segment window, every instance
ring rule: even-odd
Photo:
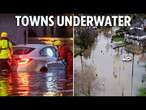
[[[23,55],[28,54],[34,50],[36,48],[24,47],[14,47],[14,55]]]
[[[46,47],[41,50],[40,53],[41,56],[52,57],[57,57],[57,52],[55,48],[50,46],[48,47]]]

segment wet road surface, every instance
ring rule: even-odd
[[[92,81],[91,88],[91,96],[133,96],[138,95],[138,90],[142,85],[142,78],[146,73],[146,68],[144,67],[146,59],[146,54],[144,53],[138,55],[130,53],[126,51],[125,47],[124,47],[117,49],[113,49],[111,45],[111,37],[107,37],[104,33],[99,33],[99,34],[97,37],[96,45],[95,47],[91,49],[91,55],[88,59],[83,57],[82,60],[83,60],[81,64],[81,57],[79,56],[75,58],[75,70],[78,71],[82,71],[82,68],[84,69],[86,67],[82,67],[82,65],[83,62],[84,63],[90,66],[92,65],[93,67],[91,68],[96,68],[96,70],[97,71],[93,72],[99,76],[95,79],[97,80]],[[134,58],[133,67],[134,68],[132,71],[132,61],[128,62],[124,62],[123,63],[122,58],[127,55],[128,55]],[[76,86],[75,89],[77,88]]]
[[[20,73],[13,72],[8,74],[8,76],[0,76],[0,96],[72,96],[73,92],[72,87],[73,86],[72,79],[70,80],[66,80],[65,76],[65,72],[64,69],[58,68],[52,68],[50,67],[48,72],[46,73],[37,73],[19,72]]]

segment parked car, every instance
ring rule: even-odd
[[[122,61],[127,62],[132,61],[132,57],[128,56],[127,56],[123,58]]]
[[[95,26],[93,26],[92,29],[97,30],[97,27]]]
[[[12,62],[12,70],[15,71],[19,71],[17,72],[21,71],[34,72],[39,72],[42,67],[47,64],[52,62],[53,63],[57,61],[57,51],[55,47],[51,45],[39,44],[20,44],[22,45],[18,45],[14,46],[14,50],[13,54],[14,54]]]
[[[144,28],[140,27],[130,27],[130,30],[137,29],[138,30],[142,30],[143,32]]]

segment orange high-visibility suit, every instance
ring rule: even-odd
[[[59,46],[58,51],[58,56],[60,60],[63,60],[64,59],[66,63],[66,72],[67,78],[72,78],[73,70],[73,54],[71,50],[68,46],[63,43]]]

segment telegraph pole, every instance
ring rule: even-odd
[[[132,65],[132,70],[131,83],[131,97],[132,95],[133,91],[132,93],[133,85],[133,81],[134,69],[134,53],[131,54],[133,54]]]

